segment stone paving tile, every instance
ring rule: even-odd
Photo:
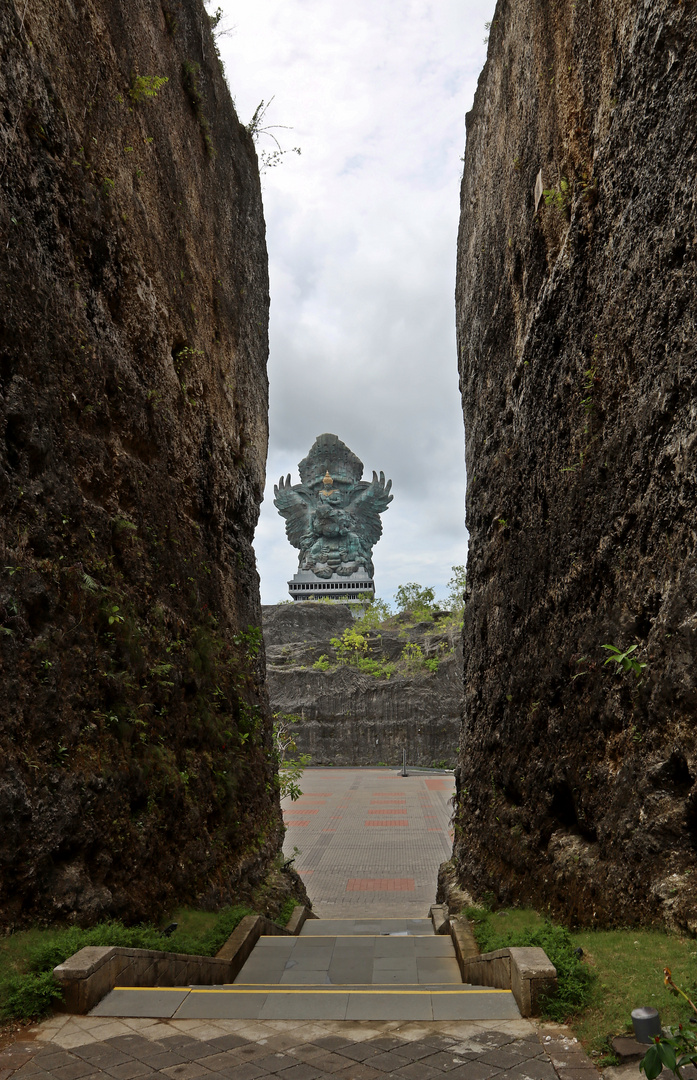
[[[52,1072],[56,1080],[80,1080],[92,1073],[94,1069],[92,1065],[85,1061],[73,1061],[73,1062],[52,1070]]]
[[[522,1054],[517,1051],[511,1049],[511,1044],[483,1053],[479,1060],[484,1063],[500,1069],[511,1069],[528,1059],[531,1055]],[[538,1055],[540,1049],[538,1043]]]
[[[592,1075],[597,1073],[595,1068],[590,1062],[588,1064],[578,1068],[557,1068],[556,1071],[561,1080],[591,1080]],[[687,1070],[685,1070],[685,1075],[687,1074]]]
[[[447,1076],[449,1080],[486,1080],[490,1077],[498,1076],[502,1078],[507,1077],[508,1074],[499,1072],[492,1070],[490,1071],[476,1062],[465,1062],[467,1063],[455,1067],[443,1075]]]
[[[253,1063],[244,1063],[235,1067],[225,1074],[231,1080],[257,1080],[265,1075],[262,1070],[255,1067]]]
[[[109,1075],[116,1080],[138,1080],[154,1074],[154,1070],[138,1060],[133,1060],[111,1068],[107,1070]]]
[[[404,1080],[432,1080],[443,1076],[443,1073],[426,1065],[422,1062],[405,1065],[392,1075],[403,1079]]]
[[[399,1070],[410,1063],[394,1051],[387,1051],[369,1059],[370,1066],[385,1074],[392,1075]]]
[[[255,1067],[264,1070],[265,1073],[272,1075],[296,1066],[298,1062],[296,1058],[281,1052],[274,1052],[276,1053],[267,1054],[260,1058],[255,1059],[254,1063]]]
[[[160,1070],[162,1074],[171,1078],[171,1080],[201,1080],[201,1077],[210,1077],[210,1071],[199,1063],[192,1061],[173,1066]]]
[[[559,1075],[555,1070],[551,1061],[546,1057],[529,1060],[505,1073],[506,1078],[512,1080],[555,1080]],[[597,1069],[591,1066],[593,1076],[598,1077]],[[589,1080],[589,1075],[584,1072],[584,1080]]]
[[[321,1071],[308,1064],[300,1063],[288,1069],[284,1070],[282,1076],[284,1080],[319,1080],[321,1077]]]

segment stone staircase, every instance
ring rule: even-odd
[[[515,1020],[521,1016],[511,991],[462,983],[451,936],[435,934],[431,919],[391,918],[357,919],[322,919],[305,922],[299,936],[261,936],[233,984],[217,986],[115,987],[91,1011],[91,1015],[115,1017],[150,1017],[180,1019],[334,1020]]]

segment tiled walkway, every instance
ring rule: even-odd
[[[434,902],[439,864],[451,857],[452,844],[450,823],[454,778],[451,774],[412,773],[405,778],[393,769],[310,768],[303,773],[300,784],[304,795],[294,803],[287,799],[283,805],[287,831],[284,849],[289,858],[296,846],[300,852],[295,863],[318,915],[325,918],[370,914],[423,917]]]
[[[56,1017],[38,1028],[33,1041],[20,1043],[0,1054],[0,1080],[271,1080],[381,1080],[392,1077],[402,1080],[494,1080],[558,1080],[598,1080],[598,1075],[584,1056],[577,1053],[566,1056],[568,1076],[554,1066],[542,1042],[528,1021],[466,1022],[330,1022],[223,1020],[216,1021],[127,1019],[106,1021],[97,1017]]]

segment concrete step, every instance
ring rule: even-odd
[[[331,1020],[517,1020],[521,1016],[511,991],[463,984],[451,937],[434,933],[430,919],[396,919],[339,919],[306,921],[299,936],[261,936],[234,982],[226,986],[116,987],[91,1011],[93,1016],[188,1019]]]
[[[300,931],[302,937],[318,936],[435,936],[432,922],[430,918],[323,918],[307,920]]]
[[[475,986],[430,983],[411,985],[328,986],[324,985],[199,987],[145,988],[116,987],[90,1013],[95,1016],[191,1019],[328,1020],[496,1020],[519,1019],[520,1014],[510,991]]]
[[[279,985],[305,983],[332,985],[349,985],[443,983],[461,985],[461,977],[451,938],[443,936],[403,936],[399,931],[395,934],[361,935],[312,934],[295,937],[262,936],[235,980],[235,984],[274,984]],[[317,921],[312,928],[321,927],[321,921]]]

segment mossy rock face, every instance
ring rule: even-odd
[[[491,890],[501,903],[526,903],[574,923],[625,926],[657,920],[697,934],[697,743],[694,718],[697,707],[697,566],[693,448],[695,438],[697,282],[692,124],[697,106],[697,43],[693,8],[666,0],[598,5],[551,5],[541,0],[500,0],[491,29],[487,60],[467,122],[456,291],[459,363],[466,433],[468,558],[465,615],[465,701],[454,839],[460,882],[476,896]]]
[[[0,181],[0,221],[13,237],[0,247],[0,562],[0,667],[3,687],[0,732],[0,929],[35,921],[151,918],[178,904],[219,905],[250,893],[265,877],[281,842],[282,824],[272,763],[257,578],[251,544],[263,488],[267,433],[267,267],[259,177],[253,141],[237,119],[199,2],[180,0],[170,10],[154,0],[100,0],[79,10],[40,1],[20,18],[10,5],[0,10],[0,88],[12,134]],[[196,68],[196,111],[181,72]],[[134,73],[157,93],[133,95]]]

